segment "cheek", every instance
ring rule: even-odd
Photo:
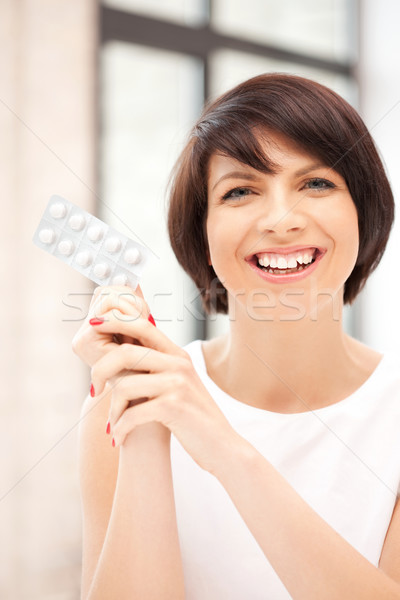
[[[339,231],[340,229],[343,233],[344,243],[350,256],[353,258],[355,263],[358,254],[359,244],[359,238],[358,217],[357,210],[354,204],[352,202],[338,224]]]
[[[357,209],[352,202],[343,207],[339,214],[331,213],[331,218],[327,223],[328,231],[332,231],[332,236],[335,242],[337,254],[340,258],[344,268],[347,269],[349,276],[353,269],[357,259],[359,247],[359,239],[358,218]]]
[[[206,230],[207,235],[209,256],[212,264],[214,265],[222,260],[225,256],[229,254],[229,246],[231,242],[231,236],[227,235],[227,227],[222,223],[221,219],[217,219],[211,216],[207,219]]]
[[[235,258],[237,255],[237,250],[240,243],[240,233],[237,226],[233,219],[226,215],[221,219],[219,214],[217,219],[215,215],[210,215],[206,224],[206,229],[208,244],[208,255],[212,266],[217,276],[225,285],[229,287],[235,278],[234,272],[237,265]]]

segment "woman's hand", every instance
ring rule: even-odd
[[[156,421],[168,428],[175,436],[200,467],[212,473],[223,455],[241,438],[232,428],[205,388],[198,376],[187,353],[168,339],[163,333],[152,326],[147,320],[141,319],[129,322],[123,321],[114,309],[113,314],[107,312],[105,322],[95,327],[96,334],[100,336],[117,334],[136,339],[143,345],[123,344],[114,348],[96,362],[92,369],[92,382],[96,395],[102,394],[107,382],[111,382],[111,405],[109,419],[111,432],[117,446],[124,444],[128,435],[140,425]]]
[[[80,423],[80,480],[85,534],[83,542],[82,598],[184,598],[184,587],[175,509],[170,454],[170,431],[159,423],[153,422],[138,428],[128,436],[129,442],[118,452],[113,451],[105,432],[113,394],[118,388],[118,382],[110,378],[106,391],[99,396],[86,398]],[[142,299],[138,310],[137,298],[133,300],[133,291],[128,288],[103,288],[99,291],[105,300],[97,307],[95,297],[88,319],[75,339],[76,351],[88,362],[99,362],[122,347],[134,347],[132,343],[141,343],[131,329],[124,330],[128,324],[144,324],[153,330],[157,329],[147,320],[148,310]],[[97,321],[89,321],[96,317]]]
[[[72,343],[73,351],[86,363],[91,366],[110,350],[115,349],[120,343],[138,343],[132,336],[121,334],[116,334],[116,331],[109,332],[96,329],[101,320],[117,311],[118,318],[133,322],[141,317],[145,319],[151,318],[149,308],[144,299],[140,286],[135,289],[125,286],[111,286],[109,287],[100,287],[95,290],[93,296],[86,319],[74,337]]]

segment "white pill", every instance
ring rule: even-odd
[[[92,254],[88,251],[80,251],[76,256],[76,261],[80,266],[85,267],[91,264],[93,260],[93,258]]]
[[[92,241],[96,241],[100,240],[103,236],[104,230],[98,225],[94,225],[88,228],[87,234],[88,238]]]
[[[129,264],[135,264],[139,263],[141,259],[141,255],[139,250],[136,248],[131,248],[125,252],[124,257],[125,261]]]
[[[69,224],[71,228],[72,229],[76,231],[81,231],[85,224],[85,219],[83,215],[77,214],[73,214],[69,220]]]
[[[93,270],[94,275],[99,278],[102,279],[106,277],[109,273],[110,269],[109,267],[110,266],[105,263],[100,263],[96,264]]]
[[[50,207],[49,211],[52,217],[56,219],[63,218],[66,214],[67,210],[66,205],[60,202],[57,202],[53,204]]]
[[[74,245],[72,241],[68,240],[62,240],[58,245],[58,251],[63,255],[67,256],[71,255],[74,250]]]
[[[125,274],[122,273],[117,275],[113,278],[112,283],[114,285],[123,285],[121,286],[127,285],[128,281],[128,278],[126,274]]]
[[[39,238],[42,243],[46,244],[50,244],[54,241],[55,235],[55,234],[54,230],[50,229],[42,229],[39,233]]]
[[[121,246],[121,242],[119,238],[115,237],[109,237],[105,242],[105,247],[108,252],[113,253],[117,252],[120,250]]]

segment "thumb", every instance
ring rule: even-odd
[[[139,284],[138,284],[136,288],[135,289],[135,294],[142,298],[144,301],[145,299],[143,293]]]
[[[137,303],[138,307],[139,308],[141,313],[147,318],[150,313],[150,309],[148,304],[145,299],[143,293],[139,284],[138,284],[134,291],[134,295],[136,298]]]
[[[147,308],[147,317],[151,324],[152,323],[155,327],[156,325],[155,321],[151,313],[151,311],[145,299],[142,291],[139,284],[138,284],[135,290],[135,294],[144,300],[144,304]]]

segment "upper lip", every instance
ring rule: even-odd
[[[251,260],[255,256],[266,254],[271,254],[288,255],[293,253],[306,251],[309,250],[316,250],[320,253],[324,253],[326,250],[325,248],[317,246],[310,244],[312,245],[301,245],[286,247],[271,247],[257,251],[258,252],[253,253],[246,258],[247,261]]]

